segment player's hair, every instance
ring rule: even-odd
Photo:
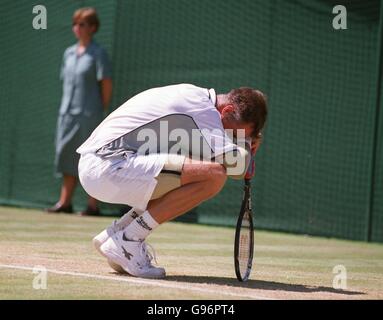
[[[252,138],[256,138],[264,126],[266,121],[267,115],[267,98],[261,91],[257,90],[247,87],[239,87],[241,88],[234,89],[229,92],[227,97],[229,102],[234,105],[237,119],[238,120],[244,123],[249,123],[253,124],[253,129]]]
[[[100,26],[100,22],[97,13],[95,9],[91,7],[84,7],[86,8],[81,8],[76,10],[73,15],[72,19],[74,24],[80,20],[84,20],[88,25],[95,26],[95,33],[97,32]]]

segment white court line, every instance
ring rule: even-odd
[[[225,295],[235,297],[249,298],[257,300],[277,300],[277,299],[265,297],[257,295],[246,294],[242,294],[230,292],[226,292],[218,290],[208,289],[198,287],[190,285],[174,283],[166,283],[166,280],[153,280],[133,278],[129,277],[129,278],[113,276],[105,276],[93,274],[74,272],[63,271],[51,269],[46,269],[46,271],[55,274],[66,275],[78,277],[89,278],[122,282],[127,282],[129,283],[146,285],[174,289],[180,289],[190,291],[194,291],[203,293],[207,293]],[[4,268],[24,270],[33,271],[35,268],[31,267],[15,265],[0,264],[0,268]]]

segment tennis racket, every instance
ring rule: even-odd
[[[237,279],[242,282],[248,280],[252,267],[254,244],[254,234],[251,199],[251,178],[254,173],[254,159],[252,159],[244,181],[244,187],[243,198],[241,208],[237,222],[235,235],[234,252],[234,262]]]

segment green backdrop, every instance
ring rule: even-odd
[[[175,83],[187,82],[225,92],[236,86],[252,86],[263,90],[269,97],[269,114],[264,143],[257,157],[257,174],[252,185],[257,228],[383,242],[383,114],[379,112],[382,105],[382,6],[379,0],[350,0],[343,2],[347,9],[347,30],[334,30],[332,26],[334,1],[320,0],[118,0],[71,1],[45,0],[38,2],[22,0],[15,1],[3,0],[0,16],[0,203],[42,208],[56,202],[61,181],[53,176],[54,139],[58,109],[62,92],[59,70],[64,50],[75,42],[71,29],[71,17],[76,8],[93,5],[100,12],[101,28],[95,39],[108,51],[113,63],[114,88],[112,110],[135,94],[147,88]],[[242,182],[229,181],[220,195],[183,217],[200,223],[234,225],[240,207]],[[34,30],[32,7],[38,4],[45,5],[48,15],[48,30]],[[79,189],[75,198],[75,207],[80,210],[85,206],[85,193]],[[118,212],[118,206],[103,205],[103,211],[108,214]]]

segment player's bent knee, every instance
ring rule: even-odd
[[[212,175],[212,179],[217,181],[216,182],[219,184],[223,184],[226,182],[227,176],[225,167],[221,165],[214,167],[214,171]]]
[[[209,198],[213,197],[214,196],[221,191],[221,190],[225,184],[227,179],[226,171],[224,167],[220,165],[219,166],[215,166],[215,167],[212,171],[212,173],[209,178],[207,185],[209,192]]]
[[[167,193],[180,187],[181,187],[181,175],[183,167],[185,161],[185,157],[180,155],[169,154],[168,159],[159,175],[155,178],[158,182],[156,187],[151,197],[151,200],[157,199],[162,197]]]

